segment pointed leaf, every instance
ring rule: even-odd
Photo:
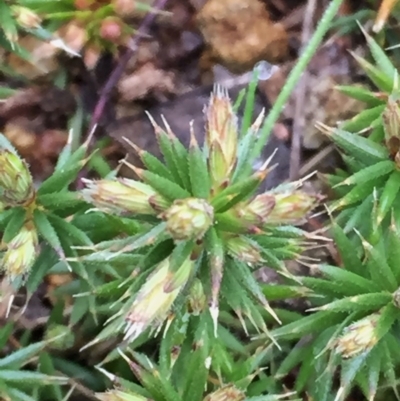
[[[387,262],[386,257],[386,250],[383,244],[384,243],[376,244],[373,246],[369,243],[363,239],[362,243],[367,255],[369,263],[367,265],[371,275],[371,277],[382,289],[393,292],[397,289],[398,285],[395,277],[390,267]]]
[[[391,302],[392,298],[392,294],[385,292],[374,293],[364,294],[356,296],[348,297],[323,305],[323,306],[311,309],[312,310],[339,312],[376,311]]]
[[[58,233],[66,236],[70,238],[73,243],[77,245],[85,245],[89,246],[93,244],[91,240],[86,234],[86,233],[75,226],[73,222],[69,222],[59,217],[54,214],[48,214],[47,216],[50,223],[55,228]]]
[[[330,130],[329,137],[347,153],[359,159],[367,164],[371,164],[388,159],[388,151],[384,146],[374,142],[368,138],[363,137],[338,128]]]
[[[357,252],[354,251],[354,246],[342,229],[334,220],[331,226],[335,242],[338,249],[344,266],[346,270],[359,275],[363,274],[364,268],[360,259],[357,255]]]
[[[54,171],[52,175],[43,182],[40,186],[37,193],[39,197],[42,195],[61,191],[67,187],[72,181],[76,179],[79,171],[81,170],[85,163],[84,159],[83,161],[74,162],[76,164],[68,163],[67,167],[62,168],[59,170]]]
[[[366,293],[373,292],[379,290],[379,286],[371,281],[364,278],[345,269],[342,269],[335,266],[325,265],[320,265],[319,269],[324,275],[340,285],[347,286],[355,294],[362,293]]]
[[[386,182],[381,195],[379,199],[379,202],[376,217],[376,225],[379,226],[382,221],[386,216],[392,206],[394,201],[399,194],[400,186],[400,171],[396,170],[395,169]]]
[[[397,78],[398,80],[398,74],[396,69],[389,57],[387,51],[383,50],[371,35],[369,35],[365,29],[360,25],[360,27],[364,35],[367,40],[367,43],[376,64],[379,69],[387,76],[394,80]]]
[[[77,192],[64,191],[62,192],[50,193],[44,194],[38,197],[38,203],[47,209],[52,209],[50,210],[69,208],[72,206],[79,205],[79,204],[84,205],[84,201],[80,198]]]
[[[283,326],[275,329],[271,331],[271,335],[275,337],[283,337],[287,339],[299,339],[304,335],[321,332],[321,327],[328,327],[338,323],[342,322],[347,315],[343,313],[337,313],[333,314],[323,311],[315,313]]]
[[[185,189],[179,185],[163,177],[157,175],[149,171],[143,171],[143,181],[153,187],[156,191],[167,199],[171,201],[178,199],[181,199],[185,198],[190,197],[190,193]]]
[[[198,146],[198,144],[192,140],[189,151],[189,171],[191,183],[192,193],[195,197],[207,199],[210,193],[210,189],[211,187],[209,173],[207,168],[207,164],[202,152]]]
[[[365,72],[372,82],[382,91],[389,93],[393,90],[393,76],[388,76],[378,68],[353,52],[350,52],[354,58],[361,67]]]
[[[385,161],[378,162],[359,171],[358,171],[349,177],[344,180],[340,185],[360,185],[377,178],[382,177],[382,178],[392,172],[395,168],[395,164],[390,160],[383,160]]]
[[[369,90],[359,86],[351,85],[345,86],[347,85],[340,85],[335,87],[337,90],[346,95],[353,98],[366,103],[370,107],[374,107],[379,105],[384,102],[378,98]]]
[[[12,368],[16,369],[28,362],[32,357],[36,355],[45,347],[47,343],[46,341],[41,341],[43,342],[34,343],[24,347],[10,354],[5,357],[0,359],[0,370],[5,368],[8,369]]]
[[[12,214],[3,234],[3,241],[7,243],[11,241],[19,232],[23,226],[26,220],[26,211],[23,207],[20,207],[16,208],[12,208]]]
[[[386,106],[385,104],[379,104],[377,106],[363,110],[351,119],[344,122],[339,125],[340,129],[351,132],[360,132],[372,126],[374,121],[375,121],[380,117]]]
[[[64,257],[64,252],[62,248],[60,240],[57,233],[52,225],[48,219],[47,215],[40,210],[36,209],[33,214],[34,220],[35,225],[39,233],[49,244],[56,252],[59,256]]]

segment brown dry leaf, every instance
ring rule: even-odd
[[[54,295],[54,291],[58,288],[64,285],[68,284],[74,280],[73,274],[53,274],[46,276],[46,280],[48,284],[48,288],[47,295],[51,303],[54,305],[61,299]],[[66,306],[70,306],[73,304],[73,300],[71,296],[64,296],[65,304]]]
[[[241,73],[252,69],[258,61],[265,60],[271,63],[280,63],[288,57],[288,34],[282,24],[271,21],[269,12],[259,0],[208,0],[196,17],[200,31],[209,47],[213,58],[218,62],[234,72]]]
[[[85,28],[77,21],[73,20],[63,25],[57,32],[58,36],[61,38],[68,48],[72,49],[74,52],[78,53],[81,51],[87,40],[87,36]]]
[[[30,54],[31,58],[29,62],[12,53],[8,55],[6,62],[16,73],[20,74],[29,79],[33,80],[47,75],[58,70],[59,64],[56,57],[59,52],[59,50],[51,44],[43,41],[32,36],[24,36],[19,41],[19,45],[27,50]]]
[[[123,101],[131,101],[136,99],[140,99],[150,94],[158,96],[162,98],[164,94],[173,92],[175,87],[174,78],[175,78],[174,73],[159,69],[152,63],[146,63],[140,67],[133,73],[121,79],[118,85],[118,89]]]
[[[12,119],[5,124],[3,131],[4,135],[8,138],[18,151],[21,156],[30,164],[30,169],[35,179],[43,179],[49,176],[54,169],[54,164],[66,142],[68,137],[66,131],[56,130],[47,130],[43,128],[40,119],[33,121],[26,117],[21,116]]]
[[[4,126],[3,133],[7,138],[15,147],[18,151],[22,157],[26,157],[31,154],[35,147],[36,141],[36,136],[33,125],[28,119],[22,117],[17,118],[11,120]]]

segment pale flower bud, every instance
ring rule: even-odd
[[[95,395],[98,400],[103,401],[151,401],[151,400],[138,394],[126,391],[118,390],[112,390],[102,393],[96,393]]]
[[[139,291],[133,304],[126,318],[127,324],[125,339],[132,341],[138,337],[143,331],[151,325],[160,325],[164,321],[176,298],[187,282],[194,266],[194,262],[188,258],[176,272],[169,271],[170,263],[170,259],[168,258],[160,263],[144,284]]]
[[[237,117],[234,112],[231,102],[227,93],[221,87],[216,87],[211,96],[209,104],[206,113],[206,142],[209,149],[209,156],[210,170],[214,184],[217,185],[219,184],[231,175],[237,159],[238,127]]]
[[[18,24],[22,27],[25,28],[30,29],[39,27],[41,23],[41,18],[34,12],[28,8],[26,7],[14,5],[13,7],[12,5],[12,11]]]
[[[12,206],[24,205],[34,200],[35,192],[33,182],[27,164],[15,154],[7,150],[2,150],[0,153],[0,198],[3,203]]]
[[[1,262],[0,270],[4,271],[6,276],[11,280],[15,279],[17,277],[26,275],[28,273],[36,258],[38,253],[38,236],[34,226],[30,221],[22,227],[20,231],[7,245],[7,249]]]
[[[174,202],[169,209],[164,212],[160,217],[166,221],[167,225],[167,230],[174,240],[182,240],[201,239],[213,223],[214,213],[213,207],[204,199],[196,198],[187,198],[185,199],[179,199]]]
[[[154,215],[158,212],[168,207],[168,204],[162,196],[160,195],[150,186],[141,182],[122,178],[115,180],[102,180],[94,181],[83,179],[82,181],[86,184],[86,188],[81,191],[82,196],[87,202],[92,204],[97,208],[105,212],[119,214],[149,214]]]
[[[268,215],[267,224],[299,224],[303,222],[309,212],[313,210],[317,205],[320,198],[318,195],[312,195],[302,191],[299,190],[291,192],[273,194],[275,199],[275,206]]]
[[[258,195],[246,205],[247,204],[240,204],[234,209],[241,220],[248,224],[254,225],[258,225],[266,223],[271,212],[275,206],[276,202],[275,198],[272,194],[265,193]]]
[[[377,342],[377,337],[375,331],[376,325],[380,315],[376,313],[356,322],[345,328],[342,336],[338,340],[336,344],[336,351],[341,354],[343,358],[350,358],[373,348]]]
[[[224,386],[210,394],[209,394],[202,400],[205,401],[241,401],[245,399],[246,398],[244,393],[233,385],[234,384],[229,384]]]

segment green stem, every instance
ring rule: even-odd
[[[338,11],[341,5],[344,0],[332,0],[321,19],[311,39],[298,60],[296,64],[290,73],[283,88],[268,115],[261,130],[260,135],[254,147],[250,160],[254,160],[260,156],[274,125],[278,119],[281,111],[295,87],[303,72],[306,68],[309,62],[317,50],[325,35],[331,26],[331,23]],[[251,173],[249,171],[245,173]]]

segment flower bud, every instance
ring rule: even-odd
[[[170,258],[167,258],[158,265],[155,270],[149,277],[146,282],[139,291],[131,308],[126,318],[127,324],[125,339],[132,341],[138,337],[142,332],[152,324],[159,325],[163,323],[174,301],[187,282],[194,266],[194,262],[188,258],[176,272],[169,271],[170,263]]]
[[[32,179],[27,164],[15,154],[7,150],[2,150],[0,153],[0,200],[6,204],[12,206],[24,205],[33,201],[34,199],[35,192]]]
[[[105,212],[119,214],[149,214],[154,215],[158,212],[168,207],[168,202],[150,186],[141,182],[123,178],[115,180],[102,180],[94,181],[83,179],[82,181],[86,184],[86,188],[82,190],[81,194],[86,201],[92,204],[97,208]]]
[[[98,400],[103,401],[152,401],[147,398],[135,393],[119,390],[109,390],[109,391],[101,393],[96,393],[95,395]]]
[[[37,28],[41,23],[41,18],[34,12],[28,8],[26,7],[14,5],[13,7],[12,5],[12,11],[15,18],[17,22],[20,26],[24,28],[29,29]]]
[[[234,113],[232,105],[228,95],[222,88],[216,87],[211,97],[206,113],[206,142],[209,149],[209,156],[210,170],[214,184],[219,185],[231,175],[237,159],[238,125],[237,118]]]
[[[265,193],[257,196],[246,205],[244,204],[240,204],[235,207],[236,214],[239,216],[242,221],[248,224],[257,226],[266,223],[268,220],[269,215],[275,206],[276,202],[275,197],[271,194]]]
[[[200,313],[206,309],[207,305],[207,301],[203,286],[200,280],[196,278],[191,286],[190,291],[188,298],[189,305],[189,309],[192,314],[196,316],[200,315]]]
[[[380,315],[376,313],[356,322],[345,328],[342,336],[338,340],[336,346],[336,351],[341,354],[343,358],[350,358],[358,354],[371,349],[377,342],[377,337],[375,332],[375,328]]]
[[[312,195],[305,192],[297,190],[292,192],[273,194],[275,201],[275,206],[268,215],[267,224],[299,224],[303,222],[309,212],[316,207],[320,198],[318,195]]]
[[[122,20],[116,17],[107,17],[102,21],[100,29],[100,36],[104,39],[111,42],[117,42],[121,37],[123,33],[122,24]]]
[[[234,384],[229,384],[224,386],[210,394],[209,394],[202,400],[205,401],[241,401],[245,399],[246,398],[244,393],[233,385]]]
[[[38,253],[38,236],[33,223],[29,222],[23,226],[20,231],[7,245],[7,249],[1,262],[0,270],[4,271],[6,276],[11,280],[15,279],[17,277],[25,275],[28,273],[35,260]]]
[[[174,240],[182,240],[201,239],[213,223],[214,213],[213,207],[204,199],[196,198],[187,198],[185,199],[177,199],[160,217],[166,221],[168,231]]]
[[[256,243],[247,238],[243,236],[236,236],[228,239],[225,242],[228,252],[231,256],[242,261],[246,263],[254,264],[261,263],[262,259],[259,249]]]
[[[68,326],[59,324],[51,324],[47,329],[45,335],[45,340],[50,341],[50,348],[54,349],[63,350],[70,348],[74,345],[75,341],[75,335]],[[55,337],[56,341],[52,341]]]

